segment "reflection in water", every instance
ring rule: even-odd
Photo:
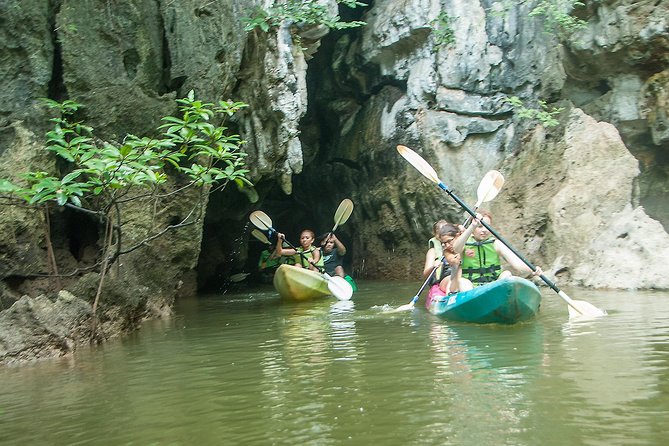
[[[431,347],[434,353],[433,362],[435,366],[434,387],[436,395],[443,395],[448,399],[449,417],[440,420],[441,430],[448,432],[449,444],[458,444],[465,440],[482,444],[497,444],[498,439],[523,432],[522,422],[531,410],[531,402],[528,402],[527,391],[537,373],[543,357],[541,332],[536,324],[525,324],[512,327],[492,325],[473,325],[455,324],[449,327],[442,321],[435,321],[430,328]],[[438,429],[433,422],[432,429]]]
[[[435,318],[420,307],[412,312],[384,313],[383,308],[404,305],[415,292],[416,283],[388,285],[364,282],[353,301],[322,300],[295,305],[283,304],[271,288],[179,301],[173,320],[149,322],[139,334],[89,350],[83,349],[72,358],[17,368],[0,368],[0,442],[3,446],[95,444],[261,444],[498,445],[529,446],[559,444],[598,445],[664,445],[669,437],[669,307],[666,293],[588,293],[587,300],[609,312],[609,316],[587,323],[568,323],[563,301],[545,293],[541,316],[529,323],[513,326],[455,324]]]
[[[335,360],[354,361],[358,358],[357,345],[356,323],[352,316],[354,315],[355,305],[353,301],[339,301],[333,304],[330,311],[331,315],[330,322],[332,348],[335,355]]]
[[[296,442],[306,442],[316,434],[324,442],[336,427],[335,419],[328,415],[327,398],[338,398],[336,391],[344,388],[332,384],[335,373],[345,373],[344,377],[347,382],[351,382],[360,375],[354,362],[358,357],[356,326],[353,318],[355,307],[354,301],[322,301],[309,305],[302,304],[289,306],[284,318],[279,321],[279,338],[266,340],[260,347],[263,352],[262,371],[264,378],[261,385],[263,394],[271,401],[269,417],[276,426],[273,430],[288,430]],[[336,372],[336,361],[347,361],[345,372]]]

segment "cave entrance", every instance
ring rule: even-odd
[[[287,240],[295,245],[299,245],[299,237],[302,230],[308,228],[313,230],[317,237],[317,243],[332,229],[334,213],[338,202],[327,213],[321,209],[330,209],[330,199],[325,206],[319,198],[308,193],[297,192],[286,196],[275,181],[266,181],[255,186],[261,198],[254,205],[239,191],[227,191],[213,193],[210,197],[204,224],[202,243],[197,269],[198,283],[198,290],[203,293],[223,293],[233,285],[232,276],[241,273],[249,273],[242,284],[250,285],[261,282],[258,272],[258,262],[261,252],[268,247],[250,234],[255,227],[249,222],[249,215],[253,210],[260,209],[270,217],[275,228],[285,234]],[[276,241],[273,235],[271,242]]]

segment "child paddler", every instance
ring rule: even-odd
[[[315,234],[311,229],[306,229],[301,232],[300,239],[300,246],[296,249],[283,247],[284,234],[278,232],[277,237],[276,251],[279,256],[293,256],[296,267],[307,268],[314,271],[321,271],[323,268],[323,260],[319,248],[312,245],[315,239]]]
[[[469,279],[475,287],[503,278],[513,276],[509,270],[502,270],[502,259],[506,262],[517,272],[526,275],[539,275],[544,274],[538,265],[535,271],[531,271],[524,262],[511,251],[508,247],[498,240],[492,237],[491,233],[479,222],[483,221],[490,226],[493,217],[488,211],[480,211],[470,225],[453,243],[454,252],[462,253],[462,262],[461,266],[463,277]]]
[[[428,250],[426,253],[423,274],[424,280],[432,273],[435,268],[437,268],[435,272],[432,276],[429,283],[430,286],[441,281],[444,278],[450,275],[450,268],[443,260],[442,253],[443,249],[442,245],[440,232],[443,227],[449,223],[445,220],[439,220],[434,223],[432,230],[433,237],[428,241]]]
[[[439,288],[444,292],[448,294],[472,289],[474,285],[467,279],[462,277],[462,271],[460,267],[461,262],[461,258],[460,254],[454,250],[453,243],[462,231],[461,227],[450,224],[445,224],[439,230],[439,237],[443,249],[442,254],[445,262],[449,267],[449,275],[441,279],[439,283]]]
[[[357,285],[351,276],[346,273],[343,266],[343,257],[347,251],[345,245],[337,238],[335,234],[328,234],[330,235],[321,241],[321,248],[323,259],[325,272],[331,276],[338,276],[343,278],[350,283],[354,291],[357,291]]]

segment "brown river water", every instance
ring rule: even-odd
[[[271,288],[241,290],[178,301],[172,320],[150,322],[132,336],[75,353],[74,357],[23,366],[0,368],[0,445],[374,445],[669,445],[669,292],[565,290],[572,298],[587,301],[608,311],[607,317],[585,322],[569,321],[565,303],[552,291],[544,287],[541,314],[532,322],[511,326],[452,323],[435,318],[419,305],[413,312],[390,313],[386,312],[410,301],[420,283],[361,282],[353,301],[339,302],[332,298],[298,304],[283,304]]]

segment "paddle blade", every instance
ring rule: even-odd
[[[238,273],[231,276],[230,277],[230,281],[235,283],[240,282],[246,279],[250,274],[251,273]]]
[[[349,282],[343,278],[338,276],[333,277],[326,274],[324,274],[328,281],[328,288],[331,293],[335,297],[340,300],[350,300],[353,294],[353,289]]]
[[[251,232],[251,233],[256,239],[265,244],[271,244],[269,240],[265,234],[259,230],[254,228]]]
[[[352,201],[346,197],[340,204],[335,213],[334,218],[334,226],[331,232],[334,232],[338,226],[343,224],[347,221],[351,214],[354,206]]]
[[[258,209],[257,211],[252,212],[249,218],[252,224],[258,228],[262,230],[270,230],[272,227],[272,220],[268,215]]]
[[[435,183],[440,184],[441,182],[435,170],[422,157],[412,150],[407,147],[402,145],[398,145],[397,150],[400,154],[403,157],[415,168],[424,176],[429,179]]]
[[[568,305],[568,309],[570,318],[572,317],[585,318],[595,318],[605,316],[607,313],[603,310],[598,308],[586,301],[574,300],[570,298],[562,290],[558,294],[566,301]]]
[[[415,307],[413,302],[408,303],[410,304],[405,304],[393,310],[391,310],[388,312],[395,313],[395,312],[410,311],[414,309],[414,307]]]
[[[489,201],[493,199],[497,196],[504,184],[505,180],[502,174],[495,170],[490,170],[484,177],[480,183],[477,192],[477,196],[478,200],[475,207],[479,207],[481,203]]]

